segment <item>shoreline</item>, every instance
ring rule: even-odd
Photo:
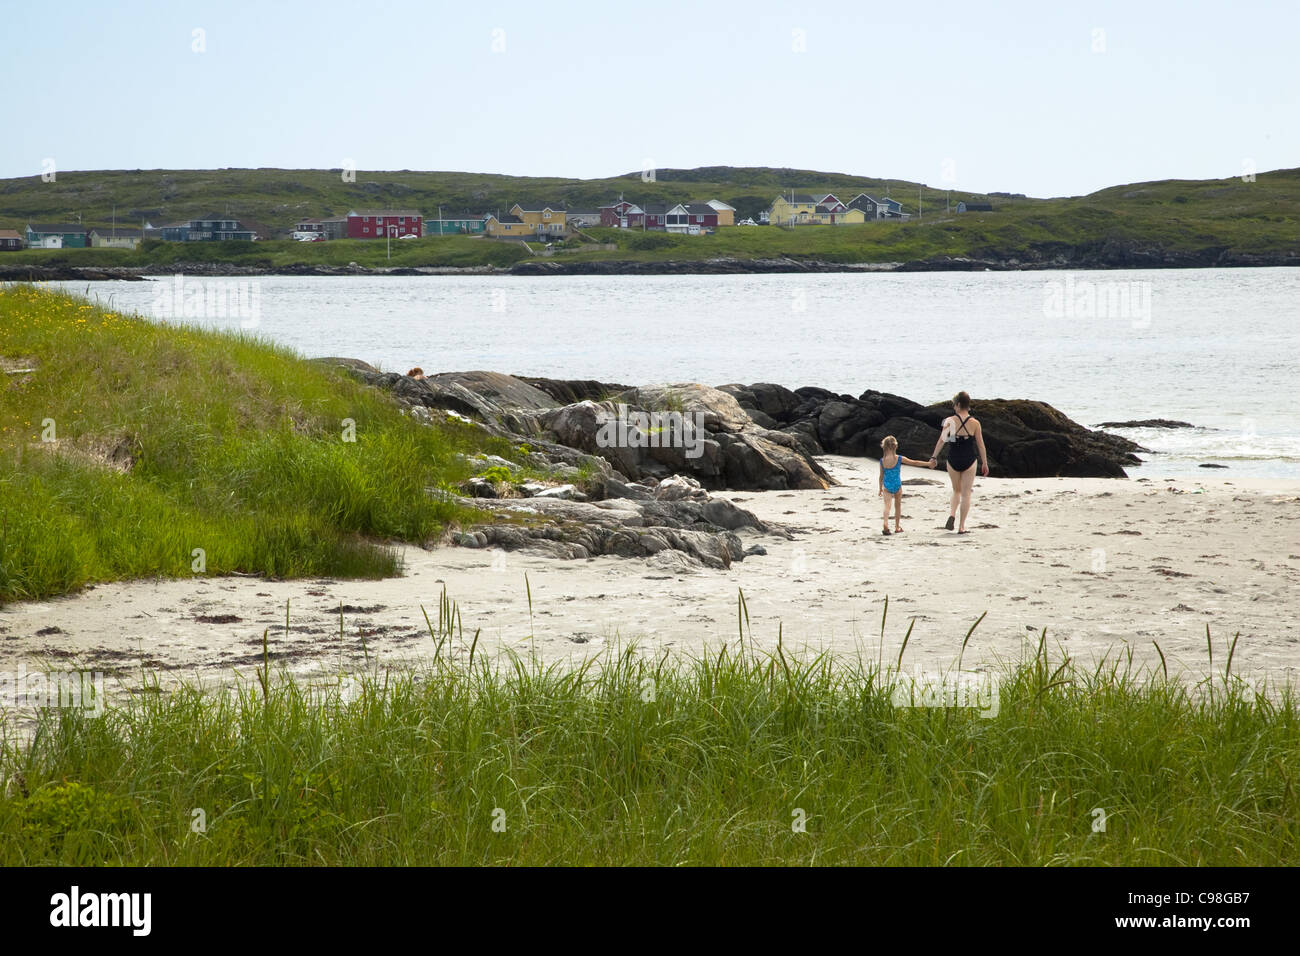
[[[501,267],[488,265],[468,266],[369,267],[302,264],[277,268],[205,261],[159,266],[74,266],[0,262],[0,282],[53,281],[147,281],[180,273],[218,277],[275,276],[331,277],[336,276],[522,276],[526,277],[592,275],[603,276],[721,275],[851,273],[1111,271],[1141,269],[1300,268],[1300,255],[1213,254],[1209,249],[1205,253],[1125,255],[1112,258],[1088,257],[1074,262],[1061,257],[1048,261],[947,256],[920,260],[867,263],[841,263],[811,258],[787,257],[746,259],[727,257],[693,260],[593,260],[564,262],[562,257],[540,257]]]
[[[904,468],[904,535],[881,536],[874,461],[827,455],[822,462],[841,483],[826,490],[715,493],[790,533],[790,537],[742,530],[744,542],[763,549],[724,570],[666,570],[647,559],[611,557],[564,560],[529,552],[405,546],[405,575],[376,581],[215,577],[104,583],[75,595],[0,608],[0,670],[39,662],[112,671],[128,681],[146,671],[186,678],[229,679],[235,669],[249,676],[261,662],[262,631],[268,628],[272,659],[303,678],[426,659],[435,651],[420,606],[434,616],[443,590],[459,605],[466,632],[450,643],[452,656],[463,661],[477,629],[479,656],[536,652],[545,663],[581,661],[617,644],[635,642],[650,653],[693,653],[736,638],[738,592],[744,592],[753,641],[760,650],[808,651],[895,661],[912,620],[904,667],[951,668],[968,629],[985,612],[965,652],[964,665],[976,670],[1032,654],[1045,626],[1049,648],[1089,665],[1132,653],[1135,664],[1160,668],[1194,681],[1208,675],[1207,625],[1219,671],[1238,632],[1232,673],[1281,685],[1300,678],[1300,628],[1288,612],[1287,595],[1300,585],[1300,480],[978,479],[967,537],[941,531],[949,494],[947,482],[925,469]],[[890,607],[883,641],[879,634],[886,596]]]

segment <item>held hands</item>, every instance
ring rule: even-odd
[[[937,467],[937,458],[932,455],[928,462],[927,467],[933,470]]]

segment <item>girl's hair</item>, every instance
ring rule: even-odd
[[[881,444],[882,449],[889,451],[894,451],[898,445],[897,439],[891,435],[882,439]]]
[[[958,392],[952,400],[954,405],[961,410],[965,411],[970,409],[971,401],[969,394],[964,390]]]

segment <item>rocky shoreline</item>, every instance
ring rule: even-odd
[[[483,371],[414,376],[382,371],[353,358],[317,359],[393,396],[404,413],[426,422],[449,416],[506,440],[523,453],[519,462],[483,455],[471,462],[478,472],[460,487],[461,503],[494,513],[497,520],[457,530],[449,541],[462,547],[528,550],[571,560],[609,554],[650,559],[651,565],[670,572],[701,567],[724,569],[763,548],[743,546],[738,530],[786,537],[789,532],[709,492],[825,490],[837,484],[817,459],[827,455],[879,458],[881,438],[892,433],[907,457],[928,459],[949,409],[946,405],[925,406],[900,396],[869,390],[856,397],[811,386],[792,390],[770,383],[713,387],[694,383],[632,387],[595,381],[528,378]],[[976,401],[993,477],[1122,477],[1144,449],[1128,439],[1083,427],[1044,402],[994,399]]]
[[[872,263],[846,263],[799,256],[760,258],[717,257],[693,260],[566,260],[562,257],[534,258],[507,267],[481,266],[368,267],[303,264],[273,267],[214,262],[191,262],[157,266],[88,266],[13,264],[0,262],[0,281],[141,281],[178,273],[219,277],[273,276],[456,276],[683,275],[992,271],[1025,271],[1271,267],[1300,266],[1300,253],[1257,254],[1238,252],[1220,246],[1183,252],[1111,241],[1081,247],[1062,245],[1030,250],[1024,256],[938,256],[915,260]]]

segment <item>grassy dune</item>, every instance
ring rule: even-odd
[[[208,574],[243,572],[280,576],[322,574],[375,578],[396,573],[399,559],[389,540],[424,541],[459,516],[455,507],[435,492],[464,479],[472,469],[459,455],[491,445],[496,452],[514,454],[504,443],[487,442],[476,429],[445,424],[430,429],[402,416],[384,396],[326,368],[237,331],[215,332],[151,322],[94,307],[82,300],[28,286],[0,288],[0,383],[0,601],[48,597],[97,581],[156,575],[192,575],[201,556]],[[353,421],[355,441],[348,441],[345,420]]]
[[[0,865],[65,864],[253,865],[258,864],[478,864],[1285,865],[1300,859],[1295,767],[1300,765],[1300,715],[1291,696],[1261,698],[1224,673],[1195,687],[1114,664],[1088,672],[1046,655],[1002,673],[996,717],[954,708],[898,706],[890,689],[897,675],[888,666],[751,653],[743,639],[697,658],[648,659],[628,648],[574,670],[507,659],[466,659],[467,635],[453,634],[445,598],[441,621],[429,630],[434,662],[422,670],[376,674],[311,688],[276,672],[272,635],[267,664],[227,694],[189,688],[141,695],[98,718],[67,710],[45,712],[31,746],[0,745]],[[448,661],[453,636],[460,645],[455,664]]]

